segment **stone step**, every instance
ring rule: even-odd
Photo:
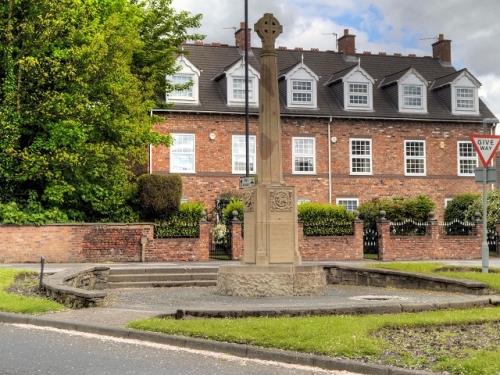
[[[133,267],[115,268],[111,268],[110,275],[137,274],[170,274],[193,273],[218,273],[218,267],[209,267],[201,266],[199,267]]]
[[[216,280],[187,280],[185,281],[164,281],[154,282],[150,281],[134,282],[112,282],[108,283],[108,289],[127,288],[141,288],[164,287],[201,287],[216,286]]]
[[[166,273],[145,273],[143,274],[111,274],[108,279],[108,282],[137,282],[148,281],[152,282],[161,281],[178,281],[201,280],[217,280],[217,273],[178,273],[174,274]]]

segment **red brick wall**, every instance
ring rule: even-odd
[[[331,145],[332,175],[332,199],[347,197],[359,198],[360,203],[374,198],[397,195],[404,196],[427,194],[435,201],[437,218],[442,219],[444,199],[465,192],[480,191],[473,177],[457,177],[457,140],[468,140],[468,134],[480,131],[480,124],[363,120],[335,120],[331,126],[331,136],[337,137],[337,142]],[[203,202],[208,208],[212,208],[217,195],[223,192],[238,190],[239,175],[232,174],[232,134],[244,134],[244,117],[235,115],[171,114],[155,128],[162,133],[182,132],[195,134],[196,154],[195,174],[183,174],[183,196],[189,200]],[[282,118],[283,170],[286,183],[297,186],[297,197],[322,202],[328,202],[328,119],[317,119]],[[314,136],[316,140],[316,175],[293,175],[291,142],[293,136]],[[373,176],[349,176],[349,138],[372,138],[373,156]],[[426,139],[427,175],[423,177],[404,177],[404,140]],[[164,147],[153,147],[153,173],[169,173],[169,149]],[[250,134],[256,134],[257,118],[251,117]],[[213,141],[208,138],[212,131],[216,136]]]
[[[74,262],[139,262],[141,258],[141,240],[143,236],[147,238],[146,253],[146,261],[208,261],[210,223],[200,223],[200,237],[195,239],[154,239],[154,230],[152,224],[91,224],[69,225],[21,226],[0,225],[0,243],[2,247],[0,251],[0,263],[13,263],[38,262],[41,256],[45,257],[47,262],[59,263]]]
[[[444,259],[475,259],[481,257],[482,225],[478,224],[476,227],[476,234],[469,236],[450,236],[441,234],[436,221],[431,221],[427,235],[421,236],[396,236],[390,234],[390,221],[384,221],[377,224],[379,236],[379,259],[384,261],[405,260],[421,260]]]
[[[209,261],[209,250],[210,232],[211,224],[207,222],[202,222],[200,225],[200,234],[199,238],[179,238],[155,239],[148,243],[146,250],[146,261],[149,262],[187,261]]]
[[[231,227],[231,236],[232,258],[233,260],[237,260],[241,259],[243,253],[244,247],[244,243],[242,233],[242,223],[239,221],[233,221]]]
[[[363,260],[363,221],[356,221],[354,225],[354,235],[338,236],[313,236],[304,236],[302,223],[298,223],[298,238],[299,250],[303,261],[331,261],[354,260]],[[233,223],[232,230],[232,251],[234,259],[239,259],[243,253],[243,239],[241,235],[241,223]]]

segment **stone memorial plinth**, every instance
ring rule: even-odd
[[[324,270],[320,267],[301,265],[301,259],[298,249],[296,196],[295,187],[286,185],[283,181],[280,113],[277,68],[277,54],[275,48],[275,40],[282,31],[282,27],[272,14],[265,14],[255,25],[255,29],[262,41],[262,51],[260,56],[261,70],[261,77],[259,85],[259,125],[258,132],[259,150],[257,157],[258,182],[255,187],[242,190],[245,206],[244,221],[244,250],[242,264],[237,266],[224,266],[219,269],[216,293],[224,295],[258,297],[270,296],[319,295],[324,294],[326,289],[326,276]]]

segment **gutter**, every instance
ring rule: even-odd
[[[400,117],[373,117],[349,115],[324,115],[304,114],[285,114],[281,113],[280,117],[316,118],[328,119],[332,118],[337,119],[369,120],[380,121],[404,121],[427,122],[457,123],[482,123],[482,119],[436,119]],[[186,113],[207,114],[230,115],[244,115],[244,112],[214,111],[200,110],[168,109],[153,109],[152,112],[167,113]],[[249,115],[258,116],[258,113],[251,113]]]

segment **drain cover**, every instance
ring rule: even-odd
[[[405,297],[390,295],[364,295],[360,296],[356,296],[350,297],[350,299],[355,300],[375,301],[379,301],[400,300],[407,300],[407,298]]]

